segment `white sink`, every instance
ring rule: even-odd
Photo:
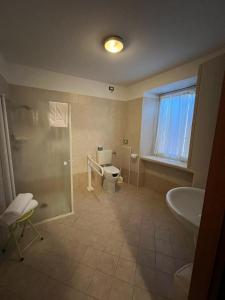
[[[182,222],[186,228],[191,230],[195,232],[199,232],[198,231],[200,224],[202,210],[203,206],[204,198],[205,191],[201,189],[189,187],[178,187],[180,188],[175,188],[169,191],[166,195],[166,201],[168,206],[170,210],[178,220]]]

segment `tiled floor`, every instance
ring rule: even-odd
[[[164,196],[145,189],[137,192],[135,188],[124,184],[120,191],[114,194],[107,194],[101,191],[91,193],[84,191],[75,194],[75,214],[71,216],[37,226],[45,237],[44,241],[37,241],[25,254],[25,261],[22,263],[15,260],[16,256],[14,251],[1,257],[0,266],[0,300],[30,299],[81,300],[95,299],[104,300],[160,300],[173,299],[173,274],[179,267],[193,260],[194,249],[191,235],[185,231],[169,212],[166,206]],[[26,238],[31,234],[28,230]]]

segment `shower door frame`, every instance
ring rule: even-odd
[[[74,199],[73,182],[73,167],[72,150],[72,125],[71,127],[72,119],[71,117],[72,113],[72,108],[71,106],[72,104],[68,102],[65,103],[68,103],[69,113],[69,140],[70,158],[69,162],[70,170],[70,179],[71,197],[71,212],[68,214],[74,214]]]
[[[68,128],[69,132],[69,143],[70,155],[69,159],[70,177],[70,186],[71,192],[70,190],[71,200],[71,212],[64,214],[59,215],[54,217],[48,218],[39,222],[36,223],[36,225],[41,224],[55,220],[75,214],[74,213],[74,196],[73,187],[73,183],[72,162],[73,164],[72,155],[72,128],[71,124],[72,120],[71,115],[72,110],[71,107],[71,103],[66,101],[58,101],[56,102],[63,103],[67,103],[68,105],[69,116],[68,121],[69,124]],[[50,101],[49,99],[48,103]]]
[[[68,163],[69,161],[70,183],[70,198],[71,204],[70,202],[71,211],[67,213],[61,214],[57,216],[48,218],[47,219],[36,222],[35,223],[36,225],[45,223],[51,221],[59,219],[74,214],[74,200],[73,181],[73,169],[72,162],[73,164],[72,155],[72,116],[71,118],[72,110],[72,106],[71,102],[65,101],[58,101],[56,102],[63,103],[67,103],[68,105],[68,110],[69,114],[68,115],[68,122],[69,140],[69,158]],[[13,176],[14,174],[14,169],[13,171]],[[50,100],[46,101],[49,102],[50,102]],[[10,144],[10,148],[11,150],[11,146]]]
[[[3,179],[3,183],[7,183],[8,192],[10,193],[9,198],[5,204],[9,204],[16,196],[15,183],[14,176],[13,163],[12,156],[10,139],[9,132],[9,125],[6,106],[6,94],[4,93],[0,93],[0,106],[1,106],[0,110],[1,110],[0,115],[2,126],[1,130],[1,134],[2,140],[0,139],[1,144],[2,142],[2,151],[0,159],[5,161],[5,167],[3,163],[2,166],[3,169],[7,169],[6,174],[6,182],[4,182],[4,176]]]

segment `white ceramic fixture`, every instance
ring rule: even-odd
[[[120,171],[119,169],[112,165],[112,150],[99,150],[101,151],[97,151],[97,160],[98,164],[102,167],[104,171],[103,180],[103,189],[108,192],[115,192],[118,179],[120,175]]]
[[[178,220],[182,222],[185,227],[197,233],[200,225],[201,215],[203,206],[204,198],[205,191],[201,189],[189,187],[180,187],[170,190],[166,195],[166,201],[168,206],[170,210]]]

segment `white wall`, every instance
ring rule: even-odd
[[[49,71],[11,63],[5,62],[0,55],[0,73],[11,84],[47,89],[57,91],[74,93],[82,95],[105,98],[117,100],[129,100],[143,97],[146,91],[178,81],[197,76],[199,65],[208,60],[225,52],[224,48],[221,50],[182,65],[139,82],[128,86],[115,86],[115,90],[112,94],[108,89],[109,83],[105,83],[67,75]]]
[[[89,80],[73,76],[58,73],[35,68],[15,64],[7,63],[8,71],[8,75],[6,79],[11,84],[40,88],[50,90],[66,92],[78,94],[88,96],[103,98],[107,98],[115,100],[125,100],[127,97],[127,87],[117,86],[113,85],[115,89],[113,93],[109,91],[109,83],[105,83],[96,81]]]
[[[140,155],[142,156],[151,155],[153,151],[153,148],[155,140],[157,126],[157,122],[159,109],[159,97],[158,97],[154,95],[150,96],[150,94],[148,97],[144,97],[142,107],[142,119],[141,134]]]
[[[225,49],[224,48],[211,54],[200,58],[179,66],[170,70],[163,72],[157,75],[151,77],[145,80],[139,82],[130,86],[129,87],[129,91],[128,98],[131,99],[137,98],[143,96],[146,91],[151,90],[158,87],[168,85],[168,84],[187,79],[192,77],[197,76],[198,72],[199,65],[211,59],[224,53],[225,53]]]

